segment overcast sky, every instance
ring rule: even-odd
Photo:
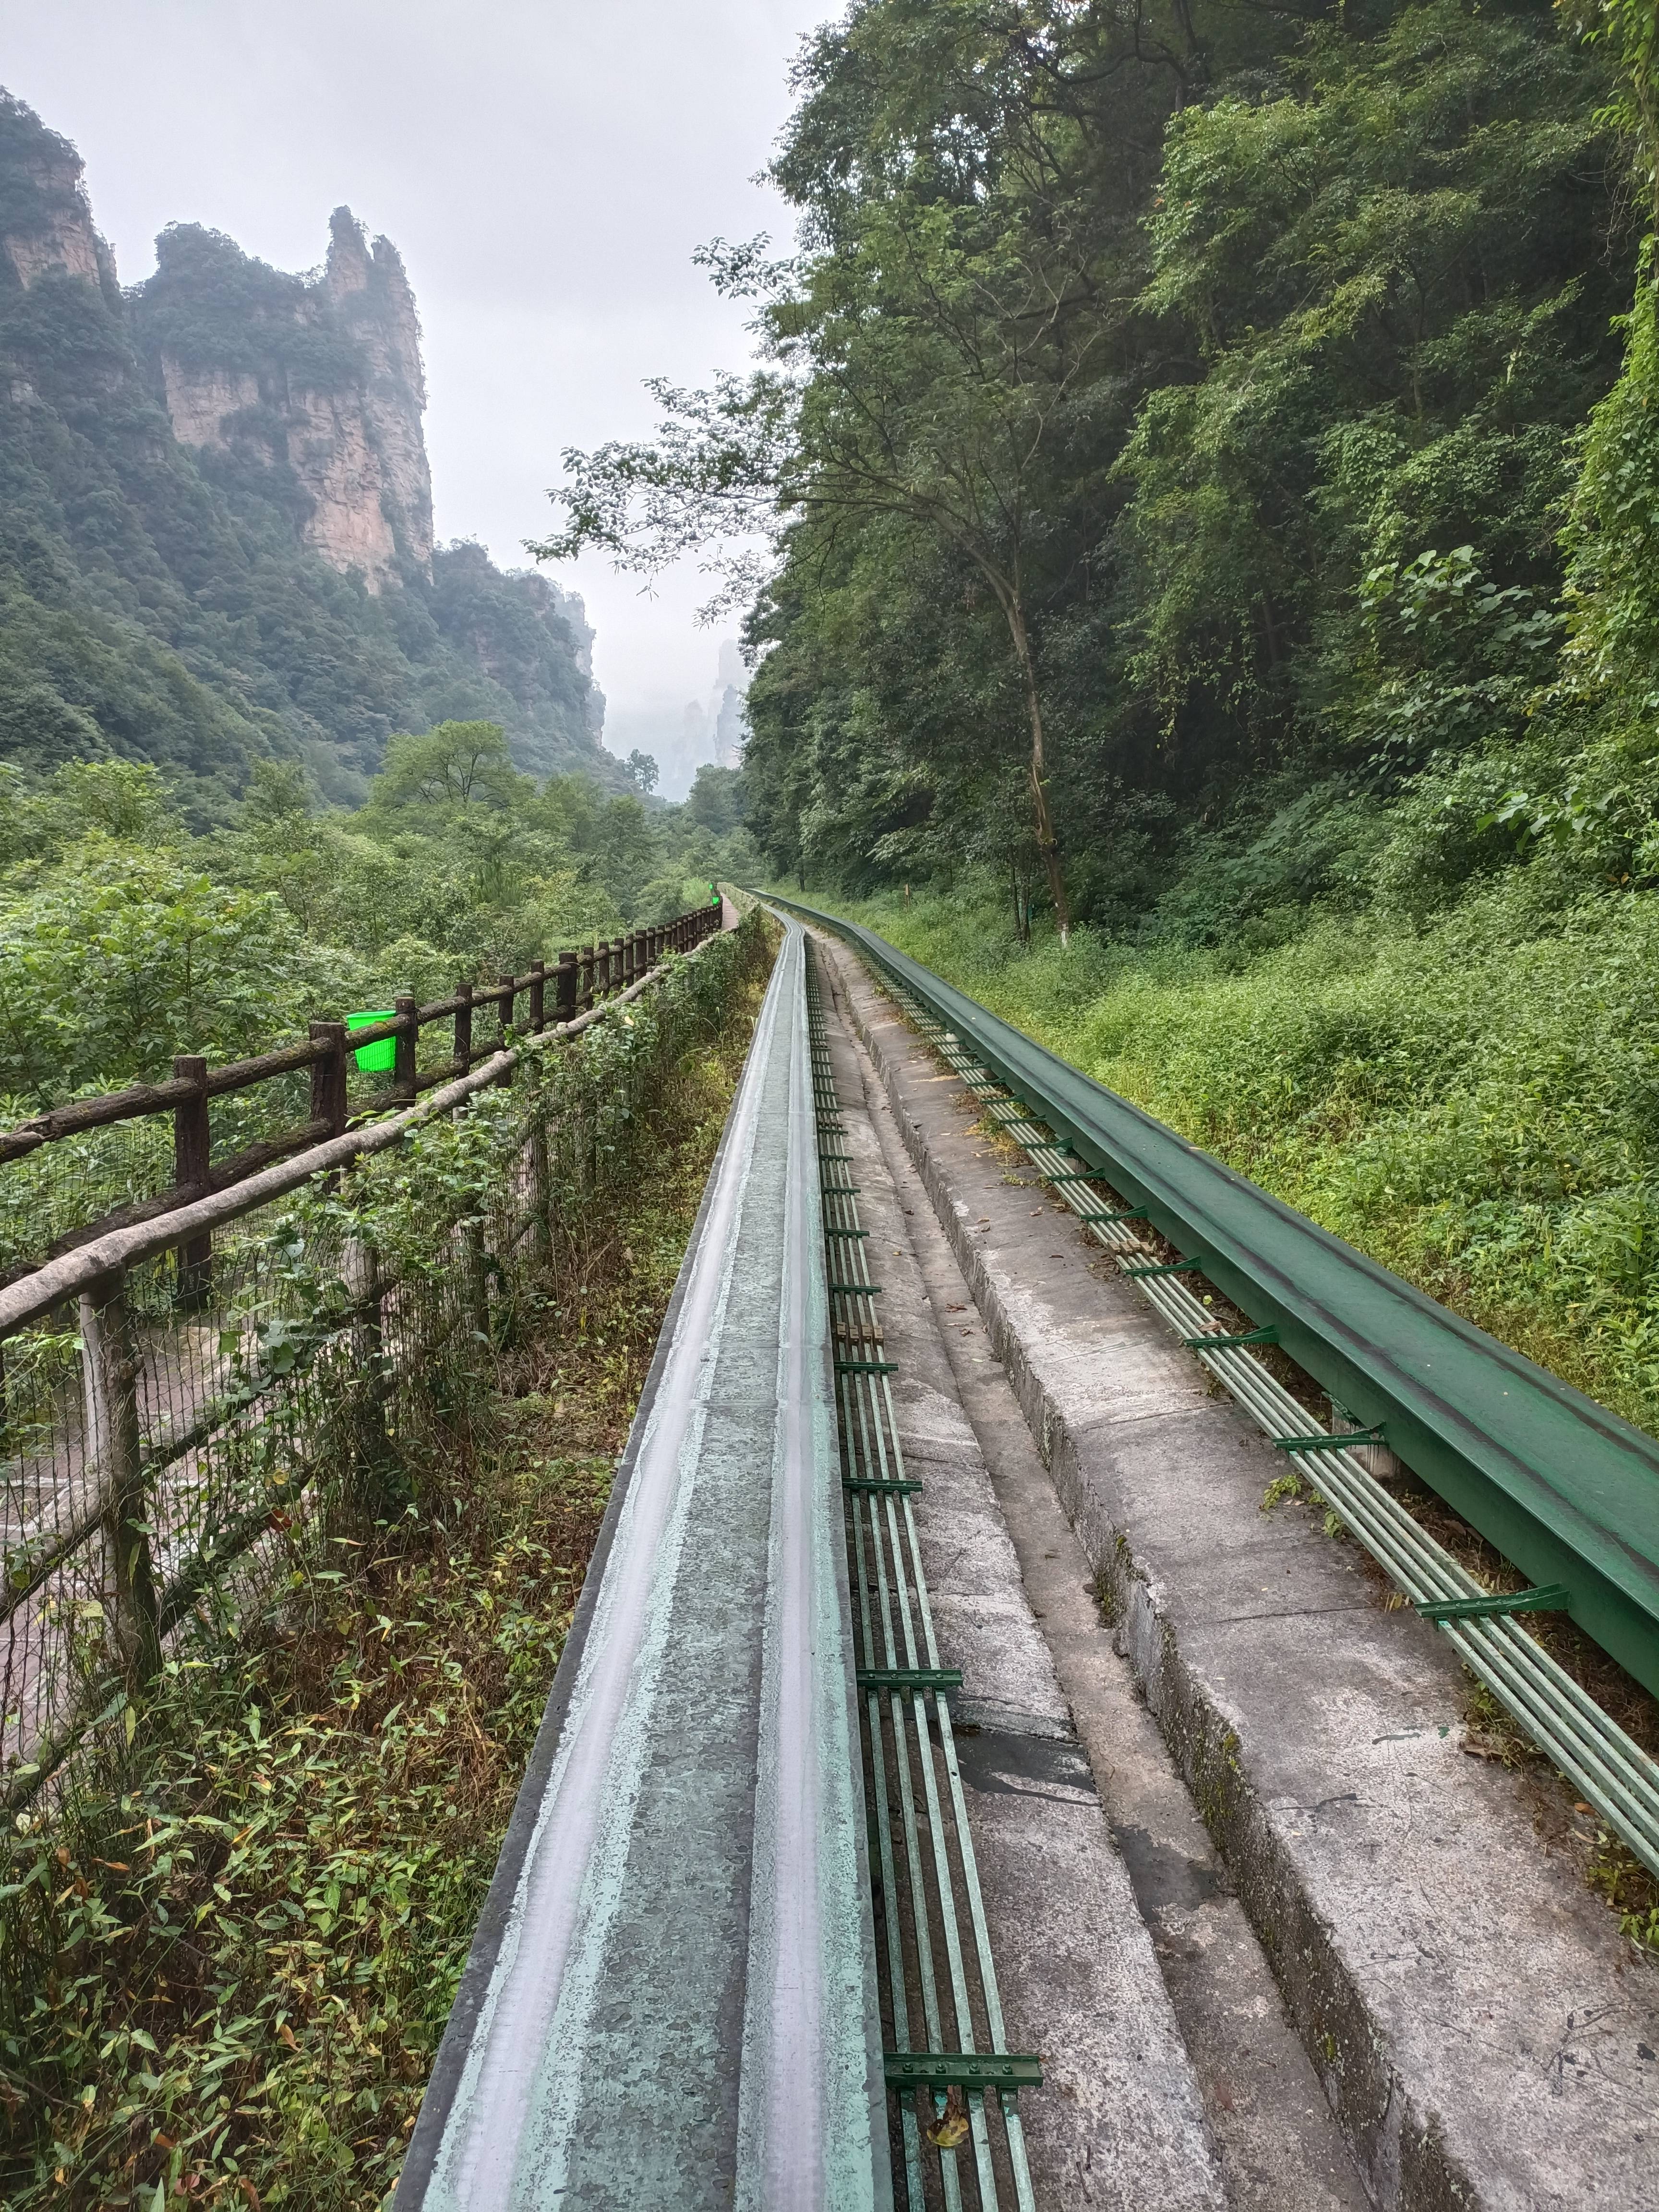
[[[0,82],[79,146],[95,217],[128,283],[152,270],[154,235],[169,221],[194,221],[228,232],[248,252],[288,270],[315,266],[325,252],[329,212],[343,202],[403,252],[422,317],[430,403],[427,422],[439,537],[477,537],[501,562],[522,565],[521,541],[546,532],[560,450],[648,429],[647,375],[695,384],[746,357],[742,310],[719,302],[690,255],[711,236],[788,235],[786,210],[753,180],[788,112],[788,72],[802,33],[839,10],[836,0],[53,0],[7,10]],[[693,620],[706,590],[694,572],[665,580],[653,599],[597,561],[554,573],[582,591],[597,631],[596,672],[612,706],[607,738],[623,753],[710,693],[720,640]]]

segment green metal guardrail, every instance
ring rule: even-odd
[[[1659,1695],[1659,1443],[1506,1346],[1038,1044],[868,929],[795,901],[777,900],[837,933],[969,1045],[997,1077],[1209,1279],[1360,1421],[1379,1430],[1396,1455],[1538,1586],[1564,1587],[1569,1615],[1649,1689]]]

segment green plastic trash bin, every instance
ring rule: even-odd
[[[390,1037],[376,1041],[357,1049],[355,1057],[358,1069],[363,1073],[390,1072],[395,1068],[397,1039]],[[362,1012],[348,1014],[345,1024],[349,1031],[394,1018],[394,1010]]]

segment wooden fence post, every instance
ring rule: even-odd
[[[508,1034],[514,1024],[517,994],[514,977],[509,974],[498,978],[501,992],[496,1049],[504,1051],[508,1048]],[[500,1079],[504,1084],[512,1082],[514,1071],[510,1066]]]
[[[556,986],[556,1023],[562,1024],[574,1019],[577,1011],[579,994],[579,956],[574,950],[561,951],[558,959]]]
[[[197,1085],[196,1095],[174,1109],[174,1185],[179,1191],[203,1197],[208,1194],[210,1168],[210,1138],[206,1059],[201,1055],[180,1054],[173,1059],[173,1076]],[[177,1301],[185,1310],[198,1310],[209,1302],[211,1286],[212,1239],[210,1231],[189,1239],[177,1252]]]
[[[383,1300],[386,1285],[381,1273],[380,1249],[371,1242],[356,1237],[347,1239],[343,1253],[345,1277],[358,1310],[354,1346],[355,1451],[356,1486],[361,1501],[372,1505],[386,1502],[374,1494],[392,1448],[386,1420],[390,1378],[385,1349]]]
[[[472,1057],[472,1005],[473,986],[469,981],[457,985],[456,995],[459,1002],[454,1018],[454,1058],[458,1073],[464,1074],[470,1071]]]
[[[417,1095],[416,1061],[418,1045],[418,1029],[416,1018],[419,1002],[411,995],[399,995],[394,999],[394,1012],[408,1024],[394,1039],[393,1095],[399,1100],[414,1101]]]
[[[623,988],[629,988],[635,979],[635,966],[637,946],[637,934],[631,932],[626,934],[623,941],[622,980]]]
[[[346,1040],[347,1030],[341,1022],[314,1020],[308,1025],[311,1038],[327,1046],[325,1055],[313,1063],[311,1084],[311,1120],[325,1123],[330,1136],[344,1133],[348,1115]]]
[[[530,1034],[540,1034],[545,1027],[545,963],[539,960],[532,963],[530,973],[528,1029]]]
[[[85,1410],[84,1453],[96,1471],[104,1557],[104,1599],[115,1656],[131,1695],[136,1698],[161,1670],[160,1609],[149,1525],[149,1498],[144,1476],[137,1395],[140,1364],[133,1340],[124,1276],[118,1272],[93,1286],[79,1298]]]
[[[579,1010],[584,1012],[591,1010],[594,1001],[594,975],[597,954],[596,947],[590,945],[579,949],[580,981],[578,996]]]

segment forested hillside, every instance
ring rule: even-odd
[[[0,94],[0,759],[41,775],[76,758],[152,763],[198,826],[226,820],[258,760],[301,764],[314,797],[361,800],[390,736],[451,720],[489,719],[505,728],[520,767],[543,775],[581,769],[617,791],[628,777],[599,743],[604,706],[591,681],[590,641],[580,603],[535,574],[503,574],[475,544],[433,548],[415,306],[395,250],[336,211],[326,270],[305,279],[270,270],[219,234],[185,225],[162,234],[156,274],[125,294],[85,200],[76,150],[13,96]]]
[[[716,283],[753,301],[765,366],[709,393],[669,392],[662,437],[586,456],[552,550],[596,544],[642,568],[712,532],[771,533],[775,558],[729,563],[757,659],[744,775],[750,825],[780,875],[865,915],[1099,1074],[1455,1304],[1650,1423],[1659,1418],[1659,438],[1652,242],[1658,137],[1653,10],[1630,3],[1279,7],[1061,4],[1061,0],[862,0],[809,45],[775,173],[803,226],[793,258],[716,243],[707,257]]]

